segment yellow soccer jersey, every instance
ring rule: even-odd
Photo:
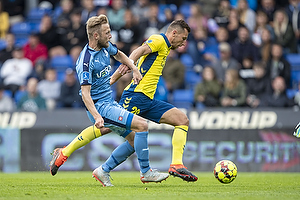
[[[142,56],[137,62],[137,66],[139,70],[143,77],[143,78],[138,85],[134,84],[133,81],[125,88],[125,90],[137,92],[141,92],[150,98],[153,99],[156,91],[157,85],[159,78],[162,74],[163,67],[165,66],[166,59],[170,51],[171,45],[167,38],[164,34],[156,34],[149,37],[145,43],[152,49],[152,53]]]

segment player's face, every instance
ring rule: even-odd
[[[102,24],[101,27],[100,32],[100,36],[98,40],[97,46],[99,47],[97,48],[107,48],[109,46],[109,42],[112,37],[111,32],[111,30],[109,24]]]
[[[174,36],[173,36],[174,38],[171,43],[171,47],[172,45],[171,49],[173,49],[173,50],[185,45],[185,41],[186,41],[188,36],[188,32],[185,28],[184,31],[180,32],[179,32],[175,30],[174,29],[175,33],[174,31]]]

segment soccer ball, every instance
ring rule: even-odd
[[[216,179],[222,183],[226,184],[230,183],[236,178],[237,174],[237,168],[235,164],[231,161],[227,160],[221,160],[215,165],[214,170],[214,175]]]

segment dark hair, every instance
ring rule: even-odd
[[[189,34],[191,30],[191,29],[187,23],[182,19],[178,20],[176,20],[171,23],[168,28],[167,32],[170,31],[172,30],[170,29],[174,29],[178,27],[179,27],[184,30],[185,28],[188,32]]]

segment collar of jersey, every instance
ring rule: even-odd
[[[171,45],[168,39],[165,34],[161,33],[160,35],[162,35],[169,49],[171,46]]]

